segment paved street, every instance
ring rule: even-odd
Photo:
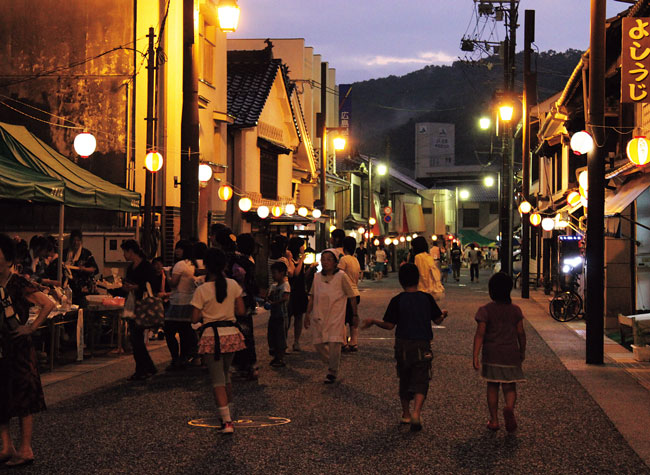
[[[82,395],[66,396],[65,385],[74,385],[74,378],[52,385],[45,392],[58,402],[51,402],[48,412],[36,417],[35,450],[37,464],[23,473],[471,473],[650,473],[650,469],[635,453],[600,408],[527,322],[528,354],[524,369],[529,382],[520,385],[518,410],[520,430],[510,437],[502,430],[495,434],[486,430],[487,411],[484,399],[485,386],[470,365],[475,309],[488,299],[485,279],[479,284],[469,284],[465,274],[460,285],[448,283],[446,305],[451,315],[435,333],[433,379],[423,415],[424,431],[415,434],[398,425],[399,409],[392,351],[392,333],[375,327],[363,333],[359,353],[343,356],[340,384],[323,386],[324,367],[305,340],[306,352],[288,355],[286,369],[270,369],[264,324],[260,319],[257,337],[261,371],[260,383],[244,382],[235,385],[235,417],[266,416],[289,418],[291,423],[261,428],[241,428],[229,439],[210,428],[188,426],[190,420],[215,416],[216,412],[205,374],[198,368],[183,374],[160,374],[147,382],[134,384],[120,381]],[[383,282],[363,284],[360,315],[381,318],[389,299],[399,290],[395,276]],[[68,392],[78,395],[78,387]]]

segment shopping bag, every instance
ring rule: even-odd
[[[133,292],[129,292],[129,293],[124,304],[123,318],[128,319],[134,319],[135,297]]]
[[[144,328],[157,328],[162,326],[164,322],[164,307],[162,299],[154,296],[150,284],[147,282],[146,286],[147,292],[141,300],[135,302],[134,314],[135,316],[135,324]]]

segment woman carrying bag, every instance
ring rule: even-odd
[[[132,292],[135,299],[135,318],[130,322],[131,341],[136,368],[134,374],[129,377],[128,381],[138,381],[147,379],[158,372],[148,352],[145,342],[145,331],[150,327],[148,323],[145,327],[139,317],[139,304],[145,297],[150,298],[161,290],[152,286],[157,281],[153,267],[146,258],[138,243],[131,239],[123,242],[121,246],[125,260],[131,262],[126,272],[126,276],[123,285],[123,289],[128,292]],[[147,287],[152,288],[150,296]]]

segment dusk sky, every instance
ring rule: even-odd
[[[473,0],[239,0],[241,15],[239,30],[231,38],[305,38],[307,46],[313,46],[337,71],[337,82],[341,84],[392,75],[402,75],[430,64],[440,65],[449,64],[466,54],[460,50],[460,41],[464,34],[473,35],[476,24],[475,9]],[[590,0],[521,0],[519,25],[523,25],[523,13],[526,8],[536,10],[536,46],[541,51],[552,50],[563,51],[569,48],[587,49],[589,41]],[[607,18],[612,17],[631,5],[611,0],[607,0]],[[494,41],[502,40],[505,34],[504,26],[501,22],[496,25]],[[521,50],[523,42],[523,26],[518,30],[517,51]],[[480,38],[488,39],[488,28]]]

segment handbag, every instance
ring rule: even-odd
[[[149,282],[146,282],[146,288],[147,292],[141,300],[135,302],[134,314],[135,316],[135,324],[144,328],[154,328],[161,327],[164,322],[164,307],[162,299],[154,296]]]

